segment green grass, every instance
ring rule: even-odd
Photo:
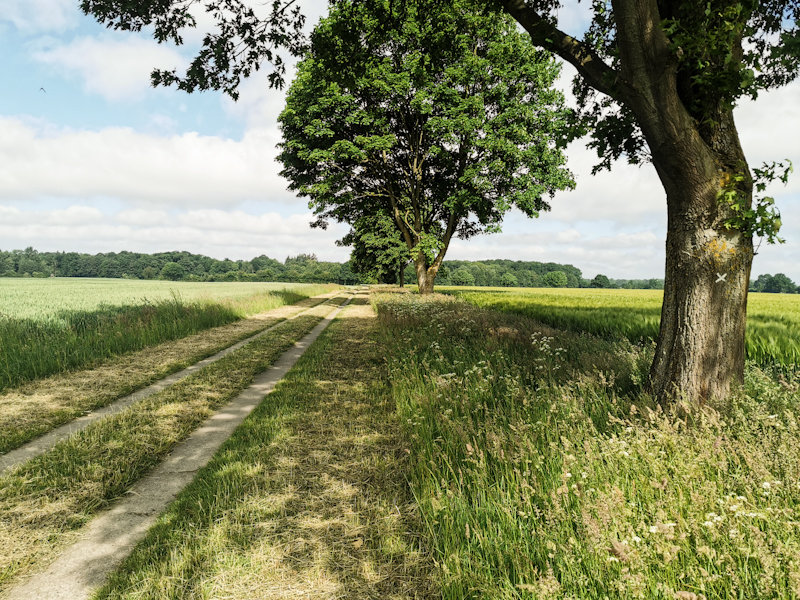
[[[206,301],[219,304],[229,304],[232,309],[240,312],[242,316],[260,311],[258,307],[246,309],[250,300],[262,296],[268,299],[271,293],[290,291],[297,293],[302,297],[308,297],[332,290],[338,286],[307,284],[240,282],[210,283],[88,278],[48,278],[44,279],[0,278],[0,316],[40,320],[48,320],[62,312],[91,312],[107,306],[136,306],[171,300],[177,295],[185,302]],[[237,306],[241,302],[245,306]]]
[[[652,354],[652,344],[633,345],[625,339],[607,340],[552,330],[526,317],[487,310],[444,296],[423,299],[411,294],[376,298],[393,395],[408,438],[411,461],[407,475],[422,512],[440,570],[443,599],[699,599],[787,599],[800,597],[800,460],[798,395],[800,378],[748,365],[745,391],[703,410],[682,406],[666,414],[639,390]]]
[[[330,303],[313,309],[313,313],[283,323],[257,340],[168,388],[134,405],[127,410],[94,423],[55,446],[52,450],[21,465],[0,478],[0,586],[11,577],[27,568],[89,519],[92,514],[122,493],[147,470],[164,458],[173,445],[184,439],[218,407],[226,403],[244,389],[280,355],[315,326],[331,308]]]
[[[382,600],[436,597],[429,573],[432,565],[418,539],[416,509],[402,475],[406,454],[382,370],[382,355],[375,342],[375,319],[369,306],[349,306],[318,338],[278,387],[245,421],[163,515],[104,588],[95,595],[96,599],[273,598],[378,598]]]
[[[329,290],[331,286],[289,286],[294,289],[279,289],[262,285],[242,288],[245,284],[200,284],[185,288],[173,284],[169,287],[153,285],[169,282],[106,281],[40,280],[9,279],[0,282],[0,340],[0,390],[28,381],[91,365],[97,361],[229,323],[252,314],[287,304]],[[150,293],[151,300],[133,295]],[[208,287],[214,285],[214,297],[210,296]],[[178,293],[189,292],[190,301]],[[228,285],[234,286],[224,295]]]
[[[481,307],[520,314],[557,328],[607,337],[623,336],[633,342],[657,339],[663,292],[656,290],[554,289],[498,289],[454,288],[439,288],[445,293],[454,295]],[[746,348],[748,358],[762,365],[780,365],[793,369],[800,364],[800,295],[750,293],[749,297]]]
[[[106,360],[90,369],[63,373],[28,383],[0,395],[0,453],[7,452],[62,424],[129,394],[275,325],[291,315],[300,313],[326,300],[315,296],[273,312],[267,318],[262,314],[255,318],[243,319],[227,325],[210,329],[176,340],[172,340]]]

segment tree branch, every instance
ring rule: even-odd
[[[552,52],[575,67],[581,75],[591,87],[612,98],[617,99],[617,91],[613,89],[617,76],[616,71],[606,64],[602,59],[591,47],[568,35],[547,21],[534,9],[526,5],[524,0],[502,0],[501,4],[506,12],[512,16],[529,33],[534,44]]]

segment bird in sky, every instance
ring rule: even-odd
[[[42,91],[46,93],[46,90],[42,87],[40,87],[40,91]]]

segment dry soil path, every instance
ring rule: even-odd
[[[133,547],[145,534],[157,517],[210,459],[220,446],[287,373],[305,351],[350,301],[352,296],[332,310],[312,331],[285,353],[247,389],[209,419],[186,440],[177,446],[169,456],[149,474],[135,484],[125,498],[87,525],[83,538],[63,552],[44,572],[34,575],[24,583],[9,590],[6,600],[83,600],[104,583],[107,576],[129,554]]]
[[[315,308],[312,307],[295,313],[273,326],[234,344],[184,369],[102,407],[75,419],[55,429],[0,456],[0,475],[28,460],[45,453],[58,443],[100,419],[122,411],[139,401],[163,390],[194,373],[216,362],[222,358],[265,335],[286,321],[294,319]],[[342,292],[338,292],[323,295],[330,299],[334,298]]]

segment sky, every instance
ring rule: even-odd
[[[275,158],[280,137],[277,121],[286,92],[269,88],[265,69],[243,84],[238,103],[216,92],[190,94],[149,85],[152,68],[184,68],[199,46],[207,19],[201,13],[198,29],[185,35],[186,46],[159,45],[146,34],[110,31],[79,11],[79,0],[1,0],[0,11],[0,250],[20,249],[31,246],[40,251],[117,252],[124,250],[150,253],[181,249],[218,258],[247,259],[263,254],[279,260],[301,253],[315,253],[321,260],[346,261],[350,250],[334,245],[347,231],[347,225],[333,224],[325,231],[309,228],[312,217],[306,201],[288,190]],[[651,165],[637,167],[618,162],[610,173],[590,175],[596,158],[580,139],[567,148],[568,163],[578,182],[574,191],[556,193],[551,210],[532,220],[515,211],[506,217],[502,233],[453,242],[446,258],[456,260],[508,259],[573,264],[589,279],[600,273],[619,279],[663,277],[666,228],[666,197]],[[761,245],[753,266],[753,275],[781,272],[800,282],[800,81],[760,96],[756,102],[743,101],[734,114],[750,167],[789,157],[799,168],[787,186],[776,184],[766,192],[775,198],[783,216],[785,245]],[[569,33],[585,27],[586,14],[561,9],[560,26]],[[303,0],[310,27],[327,10],[325,0]],[[567,91],[572,74],[565,66],[560,85]]]

